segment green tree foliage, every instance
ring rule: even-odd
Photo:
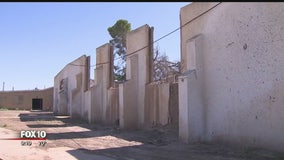
[[[112,26],[107,29],[111,37],[113,38],[110,42],[114,47],[114,57],[115,59],[119,57],[121,57],[121,58],[114,62],[114,75],[115,80],[120,81],[124,81],[126,78],[125,56],[126,54],[126,36],[127,32],[131,31],[131,25],[127,20],[121,19],[117,21],[116,22],[113,26]]]

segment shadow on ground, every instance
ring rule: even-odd
[[[166,127],[162,129],[153,128],[146,130],[122,130],[115,126],[109,126],[97,124],[89,124],[85,121],[79,120],[73,120],[68,116],[56,116],[51,112],[48,113],[44,112],[43,113],[39,112],[33,112],[29,113],[20,113],[19,116],[21,121],[25,122],[29,122],[36,121],[36,124],[26,124],[30,128],[38,129],[51,128],[59,128],[79,126],[90,131],[71,132],[51,133],[47,134],[47,139],[54,140],[66,139],[85,138],[89,138],[105,136],[112,136],[123,139],[129,141],[133,141],[160,146],[168,144],[172,142],[177,141],[178,136],[177,135],[177,130],[173,130],[172,128]],[[58,121],[63,122],[60,124],[50,124],[40,123],[45,121]]]
[[[157,147],[150,145],[145,145],[132,146],[94,150],[89,150],[84,148],[80,148],[75,150],[66,151],[70,154],[80,160],[80,157],[75,153],[82,152],[92,155],[99,155],[107,157],[118,160],[133,159],[141,159],[142,156],[144,160],[190,160],[234,160],[283,160],[283,155],[280,155],[269,152],[268,151],[262,152],[259,151],[252,154],[247,154],[245,150],[235,151],[233,153],[232,149],[224,146],[213,145],[197,144],[193,145],[177,144],[166,146],[161,147]]]
[[[67,122],[70,121],[70,116],[56,116],[51,112],[31,112],[29,113],[20,113],[18,116],[22,122],[33,121],[46,121],[59,120],[63,122]]]
[[[178,132],[170,127],[151,128],[147,130],[122,130],[115,126],[105,126],[97,124],[88,124],[87,122],[79,120],[73,120],[66,116],[56,116],[51,113],[32,112],[34,113],[23,113],[19,114],[20,120],[24,122],[38,121],[36,124],[26,124],[30,128],[37,128],[41,129],[46,128],[63,128],[62,131],[66,127],[80,127],[84,129],[84,131],[74,132],[69,130],[69,131],[57,133],[49,133],[46,138],[50,140],[73,139],[81,139],[105,136],[111,136],[131,142],[132,141],[143,143],[141,145],[125,146],[123,147],[119,146],[110,148],[106,147],[102,149],[93,149],[79,148],[67,151],[69,154],[78,159],[92,159],[90,155],[99,156],[95,159],[107,159],[106,156],[110,159],[124,159],[163,160],[171,160],[175,159],[182,160],[189,160],[187,159],[196,160],[249,160],[284,160],[284,155],[273,152],[269,152],[265,150],[251,149],[235,149],[228,146],[224,146],[215,144],[185,144],[178,142]],[[60,124],[44,124],[43,121],[60,121]],[[111,141],[107,142],[111,144]]]

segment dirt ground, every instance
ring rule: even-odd
[[[278,153],[266,150],[251,148],[242,148],[232,147],[214,144],[185,144],[178,141],[177,131],[169,127],[162,127],[145,130],[121,130],[114,126],[103,126],[95,124],[90,125],[85,122],[72,120],[67,116],[54,116],[52,112],[11,111],[0,111],[0,160],[22,160],[41,159],[45,160],[58,159],[74,160],[78,159],[87,160],[91,159],[100,160],[284,160],[283,154]],[[22,140],[8,140],[4,138],[14,138],[19,137],[20,130],[43,130],[47,132],[47,143],[43,146],[39,146],[39,140],[33,140],[31,146],[21,146]]]

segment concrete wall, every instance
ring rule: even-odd
[[[146,84],[145,105],[145,120],[144,125],[147,127],[153,127],[159,125],[171,125],[177,127],[178,127],[178,93],[177,91],[178,87],[177,83],[156,83],[154,82],[147,85]]]
[[[62,115],[69,115],[73,118],[82,118],[87,120],[89,116],[88,110],[89,112],[91,103],[88,103],[88,96],[90,99],[89,87],[90,75],[89,71],[90,65],[90,57],[83,55],[77,59],[72,62],[68,64],[55,76],[54,81],[54,108],[53,110],[55,114]]]
[[[120,116],[119,114],[120,126],[123,128],[139,128],[143,127],[144,123],[145,101],[145,94],[146,84],[151,82],[152,76],[152,67],[153,53],[151,45],[150,45],[153,40],[153,29],[148,26],[149,25],[144,25],[132,31],[127,34],[127,42],[126,49],[127,47],[126,68],[126,77],[127,81],[119,86],[119,104]]]
[[[179,96],[178,83],[176,82],[172,83],[170,83],[169,94],[169,104],[168,108],[169,112],[169,124],[176,128],[177,129],[178,129],[179,119]]]
[[[109,44],[108,43],[96,49],[96,62],[95,77],[95,81],[94,85],[91,89],[91,122],[94,123],[115,124],[118,119],[118,88],[114,87],[113,74],[113,47]]]
[[[153,82],[153,49],[152,45],[153,39],[153,28],[150,28],[147,24],[134,30],[127,34],[127,46],[126,69],[126,77],[127,81],[124,83],[119,85],[119,120],[121,128],[129,128],[133,129],[138,128],[145,128],[160,125],[178,125],[178,94],[177,90],[178,88],[177,84],[167,83]],[[173,93],[177,95],[172,95]]]
[[[181,26],[191,21],[181,29],[181,49],[182,69],[183,75],[179,79],[179,134],[181,139],[187,142],[202,141],[214,142],[215,141],[267,148],[284,151],[284,138],[283,134],[284,128],[284,110],[283,106],[284,100],[284,53],[284,18],[284,3],[193,3],[182,8],[180,12]]]
[[[106,124],[114,124],[118,125],[119,121],[119,88],[117,87],[112,87],[108,89],[108,94],[106,114]]]
[[[36,90],[16,91],[8,91],[0,92],[0,108],[15,109],[19,109],[32,110],[32,100],[37,98],[42,99],[43,110],[47,111],[51,111],[53,107],[53,87],[50,88],[41,90]]]
[[[55,76],[54,83],[54,110],[55,114],[64,115],[71,115],[72,118],[82,118],[87,120],[91,123],[98,123],[114,125],[119,124],[121,128],[138,128],[151,127],[157,125],[166,125],[175,123],[177,125],[178,112],[176,112],[178,107],[177,85],[173,87],[172,83],[151,83],[153,78],[153,49],[152,45],[153,39],[153,28],[145,25],[134,30],[127,34],[126,74],[127,82],[118,85],[114,83],[113,60],[113,47],[108,43],[101,46],[96,49],[96,65],[94,81],[92,87],[86,82],[90,82],[89,75],[89,63],[89,57],[82,56],[67,65]],[[170,91],[176,87],[176,95],[172,96]]]

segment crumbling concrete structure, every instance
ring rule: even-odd
[[[91,90],[91,122],[101,123],[108,124],[115,124],[118,119],[118,88],[114,87],[113,58],[113,47],[109,44],[108,43],[96,49],[96,60],[95,79],[95,83]]]
[[[149,63],[152,58],[152,51],[150,51],[152,39],[154,37],[150,37],[153,31],[147,24],[143,26],[138,28],[134,30],[127,34],[127,38],[126,43],[127,41],[126,66],[126,82],[119,85],[119,109],[120,113],[119,114],[120,126],[123,128],[141,128],[144,123],[145,101],[145,96],[146,84],[151,81],[150,67]]]
[[[179,77],[179,135],[182,140],[186,142],[206,141],[207,142],[222,142],[273,149],[283,151],[284,145],[284,138],[283,134],[284,128],[283,118],[284,112],[283,104],[284,94],[284,60],[284,38],[284,20],[283,3],[193,3],[182,8],[180,12],[181,27],[181,56],[183,76]]]
[[[33,90],[13,91],[8,91],[0,92],[0,108],[11,109],[17,109],[22,110],[20,109],[29,110],[35,110],[52,111],[53,101],[53,87],[41,90]]]
[[[62,115],[69,115],[73,118],[82,118],[88,120],[90,116],[89,112],[91,105],[90,99],[91,93],[89,89],[90,75],[90,57],[83,55],[77,59],[72,62],[68,64],[55,76],[54,81],[54,101],[53,110],[55,114]]]
[[[117,124],[122,128],[140,128],[151,127],[157,125],[177,124],[178,120],[178,107],[177,84],[171,83],[161,83],[153,82],[153,29],[146,24],[134,30],[127,34],[126,75],[127,81],[118,85],[114,83],[113,61],[113,47],[108,43],[101,46],[96,49],[96,65],[94,83],[91,87],[88,83],[89,79],[90,57],[82,56],[65,66],[56,76],[54,80],[54,113],[62,115],[71,115],[72,118],[81,118],[87,120],[91,123],[99,123],[111,125]],[[175,93],[174,97],[171,93]]]
[[[153,82],[153,26],[152,28],[147,25],[144,25],[134,30],[127,34],[126,80],[128,80],[124,83],[119,85],[119,112],[120,128],[145,128],[160,125],[174,124],[177,125],[178,113],[173,110],[178,110],[177,96],[171,95],[171,90],[177,90],[177,86],[172,83],[157,83]]]

